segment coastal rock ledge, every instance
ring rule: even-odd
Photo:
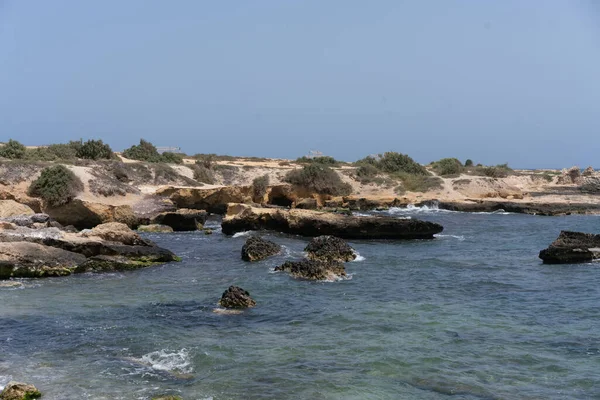
[[[385,216],[348,216],[334,213],[295,209],[289,210],[270,208],[258,208],[243,204],[234,204],[228,204],[227,213],[222,222],[222,230],[224,234],[231,235],[238,232],[253,230],[270,230],[306,236],[330,235],[347,239],[432,239],[433,235],[443,231],[443,227],[437,223],[422,221],[414,219],[402,219]]]
[[[577,232],[565,231],[561,231],[559,237],[546,249],[539,252],[539,257],[546,264],[561,264],[584,263],[600,260],[600,235]]]
[[[3,224],[0,228],[0,280],[14,278],[63,276],[79,273],[129,270],[179,260],[173,253],[141,237],[121,223],[110,223],[96,226],[94,229],[77,233],[66,232],[54,227],[35,229],[8,224]]]

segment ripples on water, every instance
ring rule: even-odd
[[[596,265],[543,266],[536,253],[555,239],[561,229],[598,232],[600,218],[592,216],[542,217],[508,214],[469,214],[420,209],[390,211],[398,217],[416,217],[442,223],[446,229],[432,241],[352,241],[360,257],[345,266],[352,278],[333,282],[311,282],[295,280],[283,273],[273,273],[273,268],[286,259],[302,257],[307,238],[269,233],[268,238],[285,246],[280,256],[250,265],[240,260],[240,249],[247,236],[225,237],[219,231],[207,236],[202,233],[148,234],[149,238],[181,255],[184,261],[127,273],[89,274],[56,279],[22,280],[18,286],[0,287],[0,386],[12,379],[32,382],[46,393],[45,399],[146,399],[159,394],[178,394],[187,399],[446,399],[565,399],[600,398],[600,384],[597,375],[600,359],[600,276]],[[237,315],[225,315],[212,312],[222,292],[233,283],[247,289],[258,302],[257,307]]]

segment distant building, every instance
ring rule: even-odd
[[[166,152],[177,153],[181,153],[181,148],[179,147],[156,147],[157,151],[162,154],[162,153]]]

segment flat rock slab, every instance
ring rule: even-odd
[[[414,219],[404,219],[382,216],[349,216],[332,213],[297,209],[289,210],[253,207],[243,204],[230,204],[227,213],[222,223],[222,232],[231,235],[237,232],[256,230],[270,230],[306,236],[332,235],[340,238],[353,239],[432,239],[434,235],[443,231],[443,227],[437,223],[422,221]]]

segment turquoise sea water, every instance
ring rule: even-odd
[[[271,269],[286,259],[299,258],[308,239],[279,233],[265,236],[285,246],[282,254],[266,261],[251,264],[241,261],[240,250],[247,236],[227,237],[218,232],[208,237],[201,233],[152,234],[148,237],[184,258],[182,262],[125,273],[87,274],[64,278],[20,281],[23,285],[12,288],[0,287],[0,387],[12,379],[33,383],[45,393],[45,399],[147,399],[160,394],[179,394],[185,399],[589,399],[600,397],[600,264],[545,266],[536,255],[559,235],[560,229],[600,232],[600,216],[541,217],[511,214],[474,214],[415,209],[407,211],[392,210],[392,214],[436,221],[444,225],[444,233],[431,241],[350,241],[360,254],[359,261],[345,264],[350,278],[333,282],[312,282],[297,280]],[[257,307],[237,315],[225,315],[213,312],[222,292],[232,283],[243,287],[257,300]]]

